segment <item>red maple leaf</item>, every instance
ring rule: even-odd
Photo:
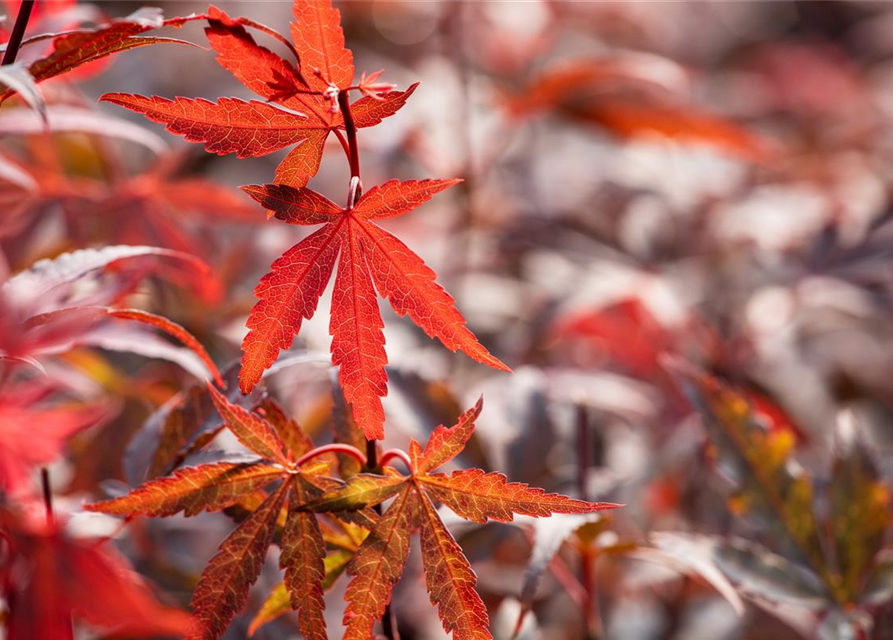
[[[294,225],[325,225],[289,250],[272,264],[272,271],[262,278],[254,293],[259,300],[248,318],[249,333],[244,340],[240,382],[243,392],[249,392],[282,350],[289,348],[304,319],[311,317],[338,261],[330,323],[332,363],[340,366],[339,378],[347,400],[352,404],[356,421],[368,439],[382,439],[384,414],[380,398],[387,394],[386,356],[384,348],[383,323],[374,291],[387,298],[398,315],[407,315],[432,338],[437,338],[451,351],[461,350],[477,361],[502,370],[509,369],[485,349],[468,329],[451,296],[435,282],[436,274],[398,238],[376,225],[373,221],[405,214],[459,181],[453,180],[392,181],[371,189],[350,208],[342,208],[314,191],[275,184],[246,186],[242,188],[279,219]]]
[[[108,407],[102,403],[88,403],[61,400],[57,397],[58,385],[39,378],[8,386],[0,396],[0,493],[19,495],[28,489],[31,473],[36,467],[49,464],[57,458],[69,437],[96,424],[108,415]]]
[[[339,12],[326,0],[294,3],[293,44],[269,28],[262,30],[286,43],[300,62],[298,67],[257,43],[244,25],[259,26],[243,19],[235,19],[213,6],[209,8],[206,32],[210,45],[218,54],[217,61],[266,102],[221,98],[217,102],[179,97],[172,99],[117,93],[106,94],[101,99],[140,113],[190,141],[204,143],[206,151],[222,155],[235,152],[239,158],[262,156],[287,147],[296,146],[280,164],[276,173],[276,182],[301,187],[318,171],[325,141],[332,131],[343,140],[344,119],[337,107],[338,93],[347,89],[354,78],[353,56],[345,47]],[[364,96],[350,106],[357,127],[371,127],[401,108],[418,85],[413,85],[404,91],[387,91],[377,96]]]
[[[433,502],[440,501],[459,516],[472,522],[512,521],[516,513],[543,518],[555,513],[593,513],[621,505],[585,502],[506,480],[505,475],[473,469],[444,474],[435,471],[461,453],[473,433],[483,401],[464,413],[453,427],[438,426],[424,450],[413,439],[408,453],[392,451],[381,456],[381,464],[400,456],[410,473],[405,477],[390,467],[354,475],[345,482],[329,477],[331,466],[315,457],[336,451],[362,457],[361,451],[340,444],[307,451],[310,442],[299,438],[297,451],[286,442],[285,433],[302,436],[298,425],[286,419],[272,421],[235,405],[209,386],[215,404],[226,425],[243,446],[261,458],[252,462],[222,462],[178,469],[173,475],[147,482],[126,495],[87,506],[88,510],[123,516],[170,516],[183,511],[186,517],[243,503],[250,512],[220,547],[202,575],[192,599],[197,619],[190,639],[212,640],[221,636],[247,600],[249,590],[258,577],[268,548],[276,539],[277,526],[282,529],[280,565],[284,572],[284,584],[274,590],[269,610],[263,613],[258,624],[286,608],[289,601],[296,611],[303,636],[317,640],[326,639],[323,592],[341,569],[329,573],[323,560],[327,543],[343,536],[324,523],[349,522],[368,532],[343,530],[350,540],[336,543],[346,553],[336,559],[352,578],[345,593],[345,640],[368,640],[390,599],[392,587],[402,574],[413,532],[419,528],[428,589],[447,632],[452,632],[456,640],[489,640],[487,609],[475,589],[476,579],[466,557],[438,515]],[[394,497],[381,519],[369,509]]]

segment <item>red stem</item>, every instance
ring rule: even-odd
[[[412,471],[412,463],[408,454],[399,449],[389,449],[383,453],[378,464],[382,467],[386,466],[392,459],[397,458],[402,461],[410,472]]]
[[[295,464],[298,468],[310,460],[324,454],[333,453],[340,453],[348,455],[354,458],[364,467],[367,463],[367,458],[361,451],[351,445],[341,444],[329,444],[314,449],[308,452],[298,459]]]

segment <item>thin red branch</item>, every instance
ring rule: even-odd
[[[330,444],[313,449],[305,454],[295,462],[296,467],[300,467],[313,458],[330,453],[339,453],[351,456],[364,466],[367,464],[367,458],[361,451],[351,445],[343,444]]]
[[[399,449],[389,449],[383,453],[379,461],[379,465],[382,467],[386,466],[390,461],[396,458],[401,460],[409,471],[412,471],[411,460],[407,453]]]

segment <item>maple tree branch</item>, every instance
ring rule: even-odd
[[[361,451],[351,445],[334,443],[315,448],[305,454],[296,461],[295,466],[299,467],[315,457],[329,453],[342,453],[354,458],[364,467],[367,463],[367,458]]]
[[[377,460],[377,441],[366,439],[366,458],[367,462],[365,464],[366,468],[371,471],[379,468],[379,464]]]
[[[21,5],[2,59],[2,65],[12,64],[15,60],[34,6],[36,0],[24,0]]]

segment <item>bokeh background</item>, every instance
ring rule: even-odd
[[[893,5],[887,2],[355,1],[338,3],[357,66],[401,87],[422,83],[400,113],[359,134],[365,187],[393,178],[462,177],[466,182],[386,226],[426,259],[486,347],[515,370],[512,375],[493,372],[430,341],[419,329],[384,308],[391,380],[386,445],[403,447],[485,396],[476,443],[460,461],[569,495],[626,503],[609,517],[470,526],[457,523],[453,530],[472,562],[498,638],[511,638],[520,610],[530,608],[517,637],[533,640],[893,639],[893,558],[889,550],[893,385],[893,209]],[[219,363],[236,362],[254,286],[276,256],[303,237],[303,229],[270,221],[236,186],[270,181],[283,153],[247,160],[211,155],[120,108],[95,102],[105,91],[192,97],[251,96],[202,48],[168,44],[127,52],[80,78],[43,85],[51,107],[93,111],[70,132],[42,135],[14,103],[1,110],[0,243],[9,274],[67,250],[111,244],[156,244],[194,252],[213,266],[222,287],[216,300],[176,286],[151,282],[132,294],[136,303],[178,321],[195,333]],[[53,369],[85,380],[82,394],[110,403],[106,419],[74,437],[51,473],[62,504],[76,514],[82,501],[143,478],[146,420],[196,380],[189,372],[158,360],[82,347],[61,356]],[[233,523],[226,514],[134,522],[116,536],[119,547],[172,600],[186,604],[198,574]],[[321,443],[332,435],[327,294],[295,342],[293,364],[268,378],[268,388]],[[404,640],[443,639],[414,555],[393,599]],[[334,138],[310,187],[339,203],[347,198],[347,165]],[[223,2],[220,8],[288,32],[290,2]],[[242,639],[267,590],[280,580],[272,555],[246,613],[225,636]],[[140,6],[133,2],[102,2],[66,8],[90,23],[127,15]],[[300,637],[290,614],[256,631],[256,639]],[[155,2],[168,17],[205,11],[199,2]],[[338,637],[343,581],[327,597],[333,637]],[[28,33],[56,30],[73,16],[46,12]],[[113,521],[80,515],[72,523],[92,531],[114,530]],[[190,24],[172,34],[205,46],[200,24]]]

